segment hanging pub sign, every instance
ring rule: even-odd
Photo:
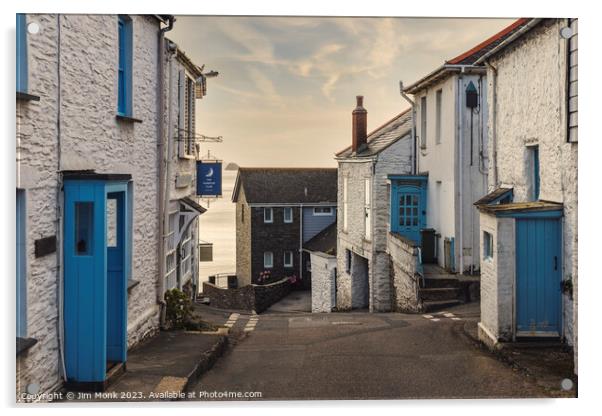
[[[197,161],[197,196],[212,197],[222,196],[222,161]]]

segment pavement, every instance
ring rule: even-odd
[[[544,382],[506,362],[474,342],[469,333],[479,320],[479,303],[470,303],[451,308],[445,311],[422,315],[359,312],[318,314],[298,312],[278,312],[279,308],[260,315],[230,313],[226,319],[231,325],[231,338],[235,339],[225,355],[190,388],[198,400],[293,400],[316,399],[441,399],[458,398],[535,398],[575,396],[574,389],[568,392],[561,390],[562,378],[551,374]]]
[[[83,401],[139,401],[178,400],[185,399],[190,387],[196,383],[199,376],[210,368],[224,351],[227,344],[227,337],[220,335],[189,331],[162,331],[156,336],[148,340],[141,345],[128,352],[126,371],[113,381],[105,392],[101,394],[76,394]]]

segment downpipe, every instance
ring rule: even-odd
[[[166,191],[165,166],[165,139],[164,112],[165,108],[164,95],[164,72],[165,58],[164,54],[165,42],[165,33],[173,29],[175,19],[172,15],[168,21],[168,26],[160,29],[158,36],[158,82],[157,88],[158,92],[157,109],[157,152],[159,184],[159,191],[157,196],[158,208],[159,237],[158,252],[158,268],[159,272],[157,286],[157,302],[160,306],[160,328],[165,327],[165,322],[166,304],[164,299],[165,285],[165,218],[166,205],[165,201]],[[170,96],[171,94],[171,72],[170,74]]]
[[[400,95],[411,105],[412,117],[411,135],[413,144],[412,153],[412,174],[416,175],[418,171],[417,154],[416,128],[416,105],[414,101],[404,92],[403,87],[403,83],[401,80],[399,83],[400,91]]]

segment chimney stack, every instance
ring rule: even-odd
[[[364,147],[367,141],[367,111],[363,107],[363,96],[356,96],[357,103],[357,107],[352,111],[352,149],[353,153],[356,153]]]

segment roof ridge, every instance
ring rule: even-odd
[[[519,26],[525,23],[530,19],[526,18],[518,18],[515,22],[493,35],[486,39],[482,42],[470,49],[452,59],[446,61],[444,63],[453,65],[458,63],[484,48],[499,39],[506,35]]]

